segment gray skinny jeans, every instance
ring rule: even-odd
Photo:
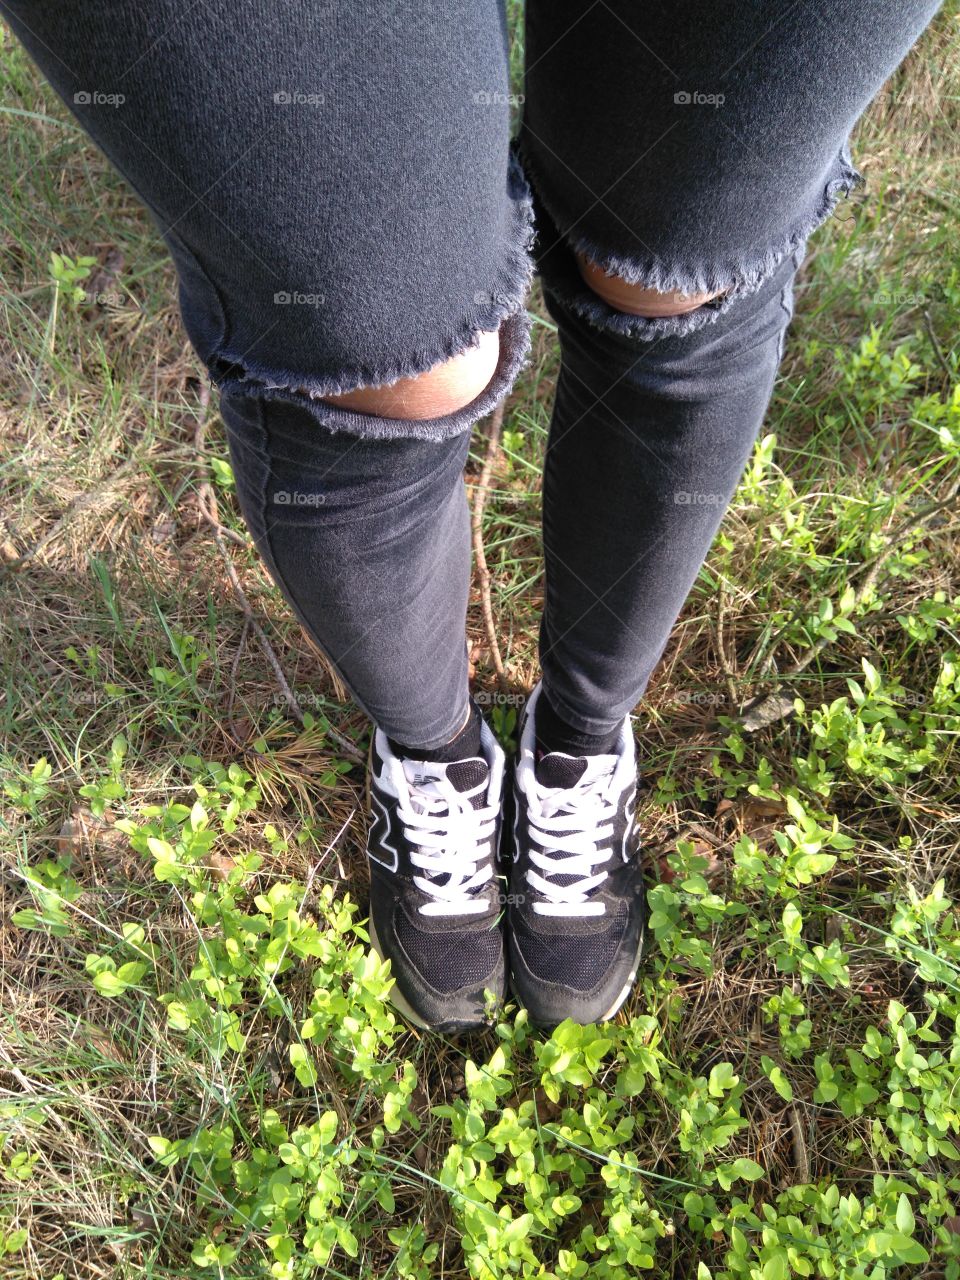
[[[808,237],[858,179],[847,146],[852,126],[937,10],[931,0],[653,0],[528,0],[523,125],[511,141],[507,26],[499,0],[391,0],[363,5],[330,0],[166,0],[68,4],[58,0],[6,0],[7,19],[61,97],[149,207],[179,271],[181,311],[189,336],[218,386],[243,513],[275,582],[360,704],[391,738],[425,749],[448,740],[464,720],[468,690],[464,629],[471,545],[462,476],[471,426],[506,395],[528,351],[524,298],[535,262],[560,333],[562,364],[546,458],[543,498],[546,595],[540,645],[545,687],[553,707],[579,731],[605,734],[638,702],[712,541],[765,413],[791,312],[793,279]],[[426,421],[393,420],[344,410],[321,397],[422,372],[499,329],[500,361],[488,388],[462,411]],[[653,319],[624,315],[587,288],[576,266],[576,251],[635,284],[722,296],[685,315]]]

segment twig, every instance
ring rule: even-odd
[[[250,542],[241,535],[220,523],[215,514],[205,508],[203,499],[198,491],[198,505],[201,509],[201,513],[210,525],[220,534],[245,549],[250,549]]]
[[[810,1182],[810,1172],[809,1159],[800,1121],[798,1110],[795,1104],[790,1104],[788,1108],[792,1133],[794,1157],[800,1183],[805,1184]]]
[[[738,701],[737,690],[734,667],[726,650],[725,635],[725,617],[726,613],[725,582],[721,580],[718,587],[717,610],[717,648],[719,661],[724,675],[729,700],[732,708],[736,709]]]
[[[326,732],[337,744],[344,755],[355,763],[366,766],[366,758],[363,753],[359,751],[353,743],[330,724],[328,719]]]
[[[475,489],[472,512],[472,540],[479,581],[482,612],[487,639],[500,690],[505,694],[509,688],[497,637],[491,598],[491,577],[485,555],[482,527],[482,520],[490,485],[493,468],[499,447],[504,411],[502,401],[491,416],[488,427],[486,452],[480,476]]]

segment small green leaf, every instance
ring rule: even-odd
[[[134,985],[138,983],[146,971],[148,967],[145,963],[141,962],[132,961],[121,965],[117,971],[117,978],[126,986]]]
[[[792,1101],[794,1096],[792,1086],[780,1067],[767,1055],[762,1055],[761,1060],[761,1068],[779,1095],[786,1101]]]
[[[172,1030],[185,1031],[189,1029],[191,1022],[190,1016],[186,1006],[180,1001],[171,1001],[167,1006],[168,1024]]]
[[[896,1214],[896,1224],[899,1231],[906,1235],[911,1235],[915,1225],[915,1220],[909,1199],[905,1194],[900,1193]]]
[[[359,1244],[355,1235],[345,1222],[339,1221],[337,1224],[337,1234],[340,1245],[350,1257],[357,1257],[359,1250]]]
[[[329,1110],[324,1112],[317,1124],[317,1133],[322,1144],[327,1145],[333,1142],[336,1137],[338,1126],[338,1117],[335,1111]]]
[[[789,939],[795,939],[799,937],[802,931],[803,923],[802,915],[795,903],[789,902],[784,909],[782,916],[783,927],[785,936]]]
[[[155,858],[161,862],[176,862],[176,855],[172,846],[167,841],[150,835],[147,839],[148,848]]]
[[[739,1077],[734,1074],[733,1066],[728,1062],[722,1062],[714,1066],[711,1071],[708,1083],[708,1092],[713,1097],[722,1097],[724,1093],[734,1088],[739,1081]]]
[[[298,1082],[305,1087],[311,1087],[316,1084],[318,1078],[316,1069],[304,1046],[296,1044],[289,1047],[289,1056]]]
[[[8,1233],[2,1240],[3,1248],[7,1254],[12,1254],[19,1251],[27,1241],[29,1232],[25,1229],[18,1229]]]
[[[108,970],[104,970],[93,977],[93,985],[100,994],[108,998],[114,998],[123,994],[126,989],[126,984],[120,980],[116,972]]]
[[[765,1172],[762,1166],[750,1159],[745,1157],[741,1157],[734,1161],[731,1167],[735,1177],[750,1181],[755,1181],[763,1177]]]
[[[789,1272],[785,1253],[777,1253],[765,1262],[761,1274],[763,1280],[788,1280]]]

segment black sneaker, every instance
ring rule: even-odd
[[[634,743],[628,717],[624,721],[615,754],[577,757],[558,752],[547,755],[536,766],[534,720],[539,684],[527,703],[521,727],[520,749],[514,783],[513,864],[507,910],[512,988],[534,1022],[549,1028],[569,1017],[579,1023],[601,1022],[614,1016],[634,984],[643,940],[644,894],[635,818],[637,782]]]
[[[390,959],[394,983],[389,999],[418,1027],[455,1032],[488,1022],[486,991],[501,1002],[505,986],[504,947],[498,920],[501,908],[497,871],[505,756],[485,722],[480,729],[483,756],[445,764],[398,758],[382,732],[376,729],[371,746],[369,795],[371,818],[367,847],[371,877],[369,923],[371,945],[380,957]]]

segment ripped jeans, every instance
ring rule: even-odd
[[[147,204],[177,264],[183,324],[219,389],[242,510],[273,579],[359,703],[392,739],[425,749],[449,740],[464,721],[469,688],[464,629],[470,566],[469,523],[462,478],[471,427],[507,394],[529,348],[524,300],[535,258],[563,355],[545,463],[543,499],[546,585],[540,652],[545,688],[552,706],[575,730],[604,734],[637,704],[712,541],[763,419],[792,311],[792,283],[809,235],[857,180],[847,145],[852,126],[937,10],[932,0],[722,0],[638,5],[627,0],[527,0],[523,126],[511,143],[507,27],[499,0],[390,0],[362,5],[331,0],[73,3],[5,0],[12,27],[75,116]],[[324,398],[422,373],[498,330],[500,355],[490,382],[472,402],[443,417],[411,420],[355,412]],[[718,295],[681,315],[635,316],[603,300],[578,267],[578,253],[610,275],[666,293]]]

